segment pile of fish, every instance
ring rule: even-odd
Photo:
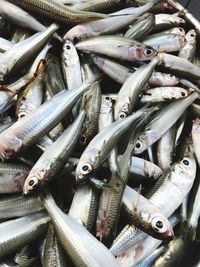
[[[198,259],[200,232],[200,63],[199,45],[200,24],[194,16],[176,1],[147,0],[9,0],[0,0],[0,185],[0,267],[31,266],[123,267],[136,266],[185,266],[189,251],[193,255],[188,266],[193,266]]]

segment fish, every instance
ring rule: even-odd
[[[20,68],[30,60],[39,52],[42,50],[42,49],[47,43],[55,31],[59,28],[57,24],[53,24],[50,26],[45,30],[41,32],[36,33],[30,37],[14,45],[8,50],[4,53],[2,57],[0,57],[0,80],[1,82],[5,82],[11,74],[15,73]]]
[[[125,82],[118,93],[114,108],[114,116],[115,120],[126,117],[132,113],[138,101],[139,96],[144,88],[157,64],[159,63],[160,59],[159,57],[155,57],[150,63],[145,66],[143,66],[136,70]]]
[[[87,53],[95,53],[104,55],[122,60],[134,62],[137,61],[147,61],[151,60],[157,55],[157,51],[150,47],[142,44],[136,41],[129,38],[121,37],[112,35],[108,35],[106,36],[102,36],[90,38],[79,42],[75,45],[77,49]]]
[[[42,233],[44,233],[50,219],[45,212],[39,212],[34,214],[26,216],[1,223],[0,224],[1,234],[0,242],[0,246],[1,250],[0,255],[1,258],[4,258],[16,252],[25,245],[41,236]]]
[[[107,265],[115,267],[119,266],[114,257],[109,250],[88,231],[85,228],[85,227],[70,216],[62,212],[55,202],[50,193],[46,192],[45,195],[41,196],[43,204],[51,217],[55,230],[62,245],[64,249],[71,259],[74,264],[80,266],[86,266],[90,267],[97,266],[103,266]]]
[[[128,30],[125,32],[124,37],[125,37],[140,41],[152,31],[154,27],[155,23],[155,17],[154,15],[150,13],[146,13],[138,18],[137,19],[135,22],[130,25]]]
[[[106,34],[112,34],[116,32],[121,30],[126,27],[130,24],[139,16],[150,10],[154,4],[153,1],[152,1],[143,6],[132,9],[131,7],[131,13],[129,14],[127,9],[124,10],[125,14],[125,15],[121,14],[123,11],[122,9],[120,12],[121,16],[115,16],[119,14],[117,13],[119,12],[112,13],[113,16],[104,19],[87,22],[77,25],[66,33],[64,37],[65,40],[69,40],[72,42],[76,43],[84,39],[101,35]]]
[[[23,4],[21,1],[17,0],[10,0],[8,1],[19,6],[37,15],[46,17],[47,18],[52,19],[58,22],[67,24],[68,23],[75,23],[94,19],[103,18],[107,16],[105,15],[100,13],[90,12],[78,11],[74,10],[55,0],[48,1],[48,0],[42,1],[44,0],[31,0],[31,2],[28,0],[23,1]]]
[[[24,182],[30,170],[30,168],[28,165],[21,163],[12,163],[7,162],[3,163],[0,163],[0,192],[1,194],[14,193],[18,193],[22,192],[23,188]]]
[[[147,125],[140,135],[137,142],[136,142],[134,150],[134,154],[139,154],[146,150],[149,146],[158,141],[161,136],[169,130],[169,129],[181,116],[188,106],[192,104],[198,97],[198,94],[194,93],[189,96],[183,99],[180,99],[173,102],[166,106],[162,109],[158,111],[153,120],[148,124]],[[162,123],[166,121],[165,120],[164,117],[166,116],[167,118],[168,124]],[[163,117],[162,115],[163,113],[164,115]]]
[[[66,163],[70,154],[74,147],[78,139],[81,129],[83,121],[85,117],[85,113],[86,112],[82,111],[72,125],[64,131],[61,135],[52,145],[48,147],[32,168],[28,176],[25,181],[23,191],[25,195],[32,193],[36,189],[40,188],[46,184],[54,177],[59,173]],[[53,153],[54,157],[51,157]]]
[[[29,147],[38,141],[42,137],[57,125],[70,110],[81,95],[89,89],[93,81],[85,81],[81,87],[71,90],[64,90],[55,96],[49,101],[40,106],[39,108],[16,122],[10,127],[2,133],[0,135],[0,152],[2,160],[12,158],[23,149]],[[52,112],[52,107],[54,107],[57,106],[57,109],[54,108],[54,112]]]
[[[76,180],[80,183],[84,183],[101,165],[106,159],[111,151],[112,150],[123,133],[125,133],[134,121],[140,117],[144,111],[140,110],[134,113],[126,118],[116,121],[112,123],[102,131],[93,138],[84,151],[79,160],[76,170]]]

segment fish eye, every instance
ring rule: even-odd
[[[192,32],[190,35],[191,37],[195,37],[195,36]]]
[[[119,119],[123,119],[127,117],[127,114],[124,112],[120,112],[118,116]]]
[[[78,43],[79,39],[77,36],[74,36],[73,38],[73,42],[74,44]]]
[[[161,221],[157,221],[156,223],[156,227],[160,229],[164,228],[163,227],[163,223]]]
[[[66,45],[65,47],[68,51],[69,49],[70,51],[71,47],[70,45]]]
[[[182,91],[181,94],[181,96],[185,97],[186,95],[186,93]]]
[[[92,171],[92,167],[90,163],[84,163],[81,167],[81,173],[84,174],[88,174]]]
[[[153,50],[149,48],[146,48],[144,51],[144,55],[147,56],[147,57],[152,55],[153,54]]]
[[[137,149],[140,149],[142,146],[142,142],[141,141],[137,141],[135,145],[136,150]]]
[[[36,186],[38,185],[38,181],[37,177],[33,177],[29,180],[28,185],[28,189],[31,190]]]
[[[189,166],[190,163],[189,162],[187,159],[185,159],[182,161],[184,165]]]
[[[167,231],[167,227],[164,225],[163,221],[164,220],[160,217],[157,216],[153,218],[151,223],[152,227],[155,231],[159,233],[163,233]]]
[[[107,96],[106,95],[105,100],[110,100],[110,98],[111,97]]]

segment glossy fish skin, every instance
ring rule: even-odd
[[[185,89],[181,87],[172,87],[167,86],[163,87],[158,87],[146,90],[143,94],[141,99],[141,103],[151,103],[162,102],[171,100],[184,98],[188,96],[190,93],[190,91]]]
[[[135,71],[109,58],[99,55],[91,55],[93,62],[97,65],[99,69],[111,78],[117,82],[121,84],[123,84],[133,73]],[[154,71],[149,79],[149,81],[150,85],[155,86],[173,86],[178,84],[179,83],[179,79],[175,76],[171,74],[164,73],[156,71]]]
[[[183,19],[174,14],[171,15],[167,14],[156,14],[155,17],[155,26],[154,31],[159,31],[171,28],[171,27],[178,26],[182,25],[186,23],[187,22]]]
[[[136,143],[134,150],[134,154],[139,154],[146,150],[146,149],[157,141],[181,116],[186,109],[190,105],[198,98],[198,94],[196,93],[192,93],[191,95],[183,99],[180,99],[173,102],[169,104],[159,111],[157,113],[154,118],[145,128],[140,135],[138,140]],[[168,124],[164,123],[166,119],[169,123]]]
[[[34,214],[32,213],[38,212],[44,209],[39,197],[26,197],[26,198],[22,195],[16,195],[12,196],[6,197],[0,199],[0,219],[4,219],[20,217],[29,215],[30,214]]]
[[[58,238],[63,246],[63,247],[75,265],[79,266],[88,267],[97,267],[106,266],[115,267],[119,266],[115,259],[106,247],[100,242],[91,234],[79,223],[76,220],[62,212],[57,206],[51,195],[47,194],[43,197],[43,203],[48,212],[49,213],[56,231]]]
[[[109,35],[107,36],[102,36],[91,38],[87,40],[82,41],[76,44],[77,49],[87,53],[91,53],[91,52],[104,55],[122,60],[134,62],[135,61],[145,61],[152,60],[157,54],[157,52],[153,49],[134,40],[128,38],[116,36]]]
[[[152,178],[152,181],[158,179],[163,173],[163,171],[155,164],[151,162],[141,158],[132,156],[129,172],[129,177],[130,181],[132,178],[134,182],[134,179],[136,179],[135,175],[137,175],[148,178],[150,181]],[[119,156],[118,157],[118,158],[119,163],[121,158],[122,160],[122,155],[121,155]]]
[[[200,79],[200,68],[192,63],[186,59],[175,56],[170,54],[164,53],[160,53],[162,59],[160,63],[160,64],[165,71],[168,71],[173,74],[176,74],[184,78],[193,79]]]
[[[14,91],[18,91],[25,86],[32,80],[33,80],[37,73],[38,66],[41,64],[41,61],[45,60],[46,55],[51,46],[52,45],[47,44],[41,51],[35,59],[30,67],[26,73],[20,78],[16,81],[12,83],[7,85],[3,85],[2,87],[4,87],[10,90]]]
[[[161,169],[165,172],[168,170],[169,170],[170,166],[172,163],[174,154],[175,140],[175,126],[172,126],[160,139],[158,142],[157,151],[158,164]]]
[[[79,185],[74,195],[72,203],[70,207],[68,215],[74,218],[75,219],[79,222],[81,221],[88,231],[93,232],[94,232],[94,229],[97,215],[99,200],[100,194],[98,190],[90,185],[84,184],[86,185]]]
[[[10,3],[7,1],[1,0],[0,13],[4,18],[13,23],[21,27],[25,28],[29,28],[36,31],[43,31],[47,28],[43,25],[33,17],[30,14],[19,7]],[[17,13],[17,17],[16,15]]]
[[[117,120],[121,118],[123,118],[131,114],[135,107],[138,101],[139,96],[144,88],[155,68],[158,63],[159,63],[160,59],[159,57],[155,57],[150,63],[145,66],[143,66],[136,70],[125,82],[118,93],[116,101],[114,108],[114,116],[115,120]]]
[[[141,116],[144,111],[140,110],[139,111],[131,115],[124,119],[119,120],[113,123],[108,126],[93,138],[84,151],[81,156],[78,163],[76,170],[76,178],[77,182],[84,183],[101,165],[107,158],[109,154],[116,144],[121,136],[126,132],[133,122]]]
[[[136,243],[136,242],[127,250],[123,253],[119,253],[117,259],[118,263],[125,267],[126,266],[132,266],[140,263],[144,260],[155,251],[155,249],[159,247],[161,245],[162,241],[146,235],[146,234],[141,231],[132,231],[134,232],[130,233],[128,241],[130,242],[131,240],[135,239],[135,240],[139,239],[141,242]],[[180,221],[179,215],[178,217],[176,213],[174,215],[169,218],[172,227],[176,226]],[[124,232],[125,238],[126,239],[127,237]]]
[[[64,37],[65,40],[69,40],[73,42],[75,42],[88,38],[104,34],[112,34],[123,29],[133,22],[137,17],[143,14],[148,11],[152,6],[153,4],[150,2],[143,6],[135,8],[131,11],[130,16],[125,8],[125,11],[124,9],[125,15],[117,16],[118,12],[111,14],[111,17],[99,20],[93,21],[92,21],[78,25],[68,31]],[[123,10],[119,11],[123,13]]]
[[[44,267],[67,267],[66,256],[66,255],[62,247],[55,234],[54,228],[53,228],[52,224],[49,224],[49,225],[45,241],[44,249],[43,264]]]
[[[0,257],[3,258],[17,251],[25,245],[35,240],[39,237],[40,237],[42,233],[44,233],[47,227],[47,224],[50,219],[44,212],[39,212],[41,213],[37,213],[16,219],[1,223],[0,226]]]
[[[133,72],[131,69],[125,66],[124,66],[117,62],[109,58],[99,55],[91,55],[93,62],[97,65],[99,69],[111,78],[121,84],[123,84],[130,76]]]
[[[123,196],[122,201],[124,208],[129,216],[130,216],[130,219],[134,225],[143,231],[147,233],[155,238],[165,240],[169,240],[173,238],[173,230],[168,220],[164,215],[161,209],[157,208],[157,206],[147,199],[141,195],[138,196],[138,193],[133,189],[128,186],[126,186]]]
[[[197,35],[196,31],[192,29],[193,30],[188,31],[188,32],[185,37],[186,37],[186,43],[184,47],[183,46],[179,52],[179,57],[184,58],[190,61],[191,62],[193,62],[195,55],[196,51]]]
[[[118,235],[110,248],[111,253],[116,257],[121,255],[125,252],[131,247],[135,244],[142,240],[142,239],[146,237],[147,234],[137,228],[133,225],[126,225]]]
[[[27,85],[25,89],[18,95],[16,107],[16,115],[19,119],[35,110],[39,107],[41,106],[43,97],[43,89],[45,74],[45,67],[44,62],[40,62],[42,63],[38,66],[38,68],[35,79]]]
[[[65,88],[65,86],[62,75],[61,71],[61,67],[59,63],[58,58],[53,54],[48,54],[47,57],[46,61],[47,65],[46,78],[46,87],[51,96],[51,97],[55,95],[61,91]]]
[[[64,23],[74,23],[84,21],[107,17],[103,14],[91,12],[76,11],[72,9],[57,1],[53,0],[24,0],[23,2],[19,0],[10,0],[8,1],[17,5],[18,5],[26,10],[41,16],[43,17],[43,16],[56,21]]]
[[[38,142],[38,140],[46,134],[60,122],[64,117],[71,109],[76,101],[80,98],[81,95],[89,89],[91,85],[94,81],[87,81],[83,83],[81,87],[71,90],[65,90],[54,96],[50,101],[46,102],[36,110],[26,116],[20,120],[16,122],[9,128],[0,134],[0,151],[1,159],[8,159],[14,156],[22,150],[33,144]]]
[[[165,52],[169,53],[170,52],[174,52],[178,51],[185,46],[186,41],[185,40],[185,36],[178,35],[174,34],[168,34],[164,35],[158,35],[155,37],[153,37],[149,36],[142,40],[142,44],[143,43],[154,48],[156,51],[161,52]]]
[[[22,192],[24,182],[29,173],[30,169],[27,165],[18,163],[0,163],[0,192],[1,194]]]
[[[154,27],[155,21],[155,17],[153,14],[149,14],[147,13],[142,16],[135,21],[126,32],[124,35],[124,37],[125,37],[140,41],[152,31]]]
[[[31,193],[35,190],[45,185],[54,177],[60,172],[66,163],[78,139],[85,116],[85,111],[82,111],[72,125],[64,131],[60,137],[49,147],[45,151],[35,164],[31,170],[24,184],[23,193],[26,195]]]
[[[185,145],[183,149],[183,155],[180,156],[181,159],[176,162],[171,166],[170,171],[165,174],[157,184],[152,189],[149,196],[149,200],[162,210],[163,214],[168,217],[172,215],[174,211],[178,208],[190,190],[194,182],[196,174],[196,162],[194,156],[194,152],[190,139]],[[159,198],[162,194],[162,199]]]
[[[41,32],[35,34],[21,42],[17,43],[4,53],[2,57],[0,57],[0,81],[3,82],[12,74],[17,71],[25,64],[34,57],[37,52],[40,52],[45,44],[46,44],[53,34],[59,27],[55,24],[53,24],[45,30]]]
[[[93,87],[89,91],[84,94],[82,99],[81,108],[86,109],[87,111],[85,120],[83,126],[79,142],[84,147],[88,145],[88,144],[97,133],[98,131],[98,124],[99,116],[101,105],[101,88],[99,83],[95,83]],[[85,79],[89,79],[94,77],[94,73],[90,67],[88,63],[85,63],[83,67],[85,74]]]
[[[64,43],[63,47],[62,56],[62,66],[65,82],[69,90],[76,88],[80,86],[82,82],[81,73],[81,69],[79,57],[75,47],[71,41],[67,40]]]
[[[135,121],[135,123],[132,127],[132,134],[122,158],[122,159],[114,169],[114,171],[111,170],[111,175],[109,185],[104,187],[100,199],[98,215],[96,225],[96,235],[104,242],[108,244],[115,236],[116,232],[116,227],[118,222],[119,216],[119,212],[121,205],[123,193],[128,180],[129,170],[131,159],[133,149],[135,144],[135,140],[138,135],[138,131],[136,126],[140,126],[143,122],[143,120],[137,125]],[[146,118],[156,110],[152,109],[146,110]]]
[[[178,84],[179,82],[179,78],[171,74],[169,74],[161,72],[154,71],[152,75],[149,80],[150,85],[158,87],[159,86],[174,86]]]

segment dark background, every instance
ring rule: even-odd
[[[183,5],[185,6],[189,1],[189,3],[187,7],[195,17],[200,19],[200,0],[190,0],[192,1],[184,0],[180,0],[177,2],[179,2]]]

